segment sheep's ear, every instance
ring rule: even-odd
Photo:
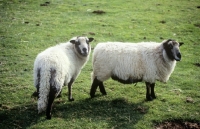
[[[95,38],[89,38],[89,42],[92,42],[94,39]]]
[[[183,42],[179,42],[179,46],[182,46],[184,43]]]
[[[70,43],[75,44],[76,44],[76,41],[74,40],[70,40]]]

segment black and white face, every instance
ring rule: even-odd
[[[75,38],[77,39],[70,40],[70,44],[71,43],[75,45],[75,48],[78,53],[79,54],[85,57],[89,55],[90,49],[90,44],[88,44],[94,40],[94,38],[80,37]]]
[[[165,41],[163,44],[163,45],[168,57],[172,60],[180,61],[181,59],[181,55],[179,47],[184,43],[179,43],[174,40],[168,39],[170,40]]]

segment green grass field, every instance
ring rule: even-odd
[[[200,14],[200,0],[164,0],[160,1],[156,0],[114,0],[109,2],[105,0],[98,1],[94,0],[52,0],[48,1],[42,0],[0,0],[0,129],[23,128],[29,128],[33,129],[46,128],[96,128],[153,129],[158,124],[164,121],[172,120],[191,121],[200,122]],[[35,91],[33,84],[33,63],[37,54],[47,48],[55,45],[59,43],[68,41],[70,38],[79,35],[83,35],[96,38],[91,47],[94,48],[98,42],[109,41],[137,42],[146,41],[152,41],[161,42],[162,40],[171,38],[185,43],[181,47],[182,57],[182,61],[178,62],[175,70],[166,84],[158,82],[156,84],[155,91],[158,98],[150,102],[145,101],[145,83],[139,83],[135,86],[121,84],[111,79],[105,82],[105,87],[107,92],[107,96],[102,96],[98,90],[96,93],[97,97],[91,100],[89,94],[91,83],[90,74],[92,70],[91,59],[90,59],[73,85],[73,92],[74,102],[68,102],[67,95],[67,87],[63,87],[62,98],[57,98],[54,102],[52,120],[45,120],[45,113],[37,115],[37,100],[31,98],[31,94]],[[92,13],[97,10],[101,10],[105,12],[101,14]]]

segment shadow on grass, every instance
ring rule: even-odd
[[[123,98],[120,98],[109,101],[107,100],[88,99],[80,101],[76,101],[69,103],[63,104],[65,103],[60,103],[59,101],[55,101],[55,102],[52,113],[52,119],[56,119],[59,118],[71,123],[71,124],[80,124],[80,126],[86,122],[94,123],[95,124],[91,126],[98,127],[98,123],[104,122],[106,123],[106,127],[111,128],[117,128],[121,127],[126,128],[130,128],[135,124],[141,119],[143,118],[144,114],[148,112],[148,107],[143,104],[145,102],[137,103],[132,103]],[[45,113],[44,113],[40,115],[37,114],[36,106],[35,104],[31,104],[29,105],[25,105],[12,108],[13,109],[0,110],[0,127],[3,128],[23,128],[30,127],[39,123],[46,121],[45,118]],[[80,121],[80,123],[77,123],[77,121]],[[75,119],[76,123],[73,122]]]
[[[29,126],[32,125],[36,124],[40,118],[41,117],[37,114],[36,105],[34,104],[29,104],[31,105],[27,105],[17,106],[13,108],[11,108],[4,106],[0,107],[0,128],[6,129],[15,128],[24,128]]]
[[[63,118],[67,121],[72,121],[74,119],[80,121],[85,121],[84,123],[96,123],[96,125],[94,124],[92,126],[97,128],[99,123],[106,123],[106,128],[120,128],[118,127],[128,128],[132,127],[135,124],[147,113],[149,108],[143,104],[144,102],[139,103],[135,103],[129,102],[124,98],[116,98],[118,99],[110,100],[104,100],[88,99],[81,101],[73,103],[67,104],[61,106],[57,106],[56,110],[54,110],[54,114],[53,117]],[[59,111],[63,112],[61,113],[57,112]]]

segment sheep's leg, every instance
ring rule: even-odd
[[[61,92],[63,91],[61,90],[57,97],[58,98],[62,97]]]
[[[50,88],[49,96],[48,103],[46,111],[46,119],[51,119],[51,113],[53,102],[56,96],[57,91],[55,90],[57,89],[53,89],[51,85]]]
[[[152,101],[153,99],[151,96],[151,84],[147,82],[145,82],[146,84],[146,97],[147,101]]]
[[[31,97],[37,97],[39,100],[39,93],[40,79],[40,69],[38,69],[37,74],[37,84],[36,85],[37,91],[34,92]]]
[[[95,93],[97,88],[99,84],[99,80],[95,77],[92,84],[90,91],[90,94],[91,98],[95,97]],[[103,90],[103,89],[106,90],[104,88],[102,89],[102,87],[99,89]]]
[[[74,98],[72,96],[72,85],[74,81],[73,77],[68,84],[68,100],[70,101],[74,101]]]
[[[37,91],[36,91],[30,96],[33,97],[37,97],[39,100],[39,88],[38,86]]]
[[[39,100],[39,87],[37,87],[37,96]]]
[[[100,91],[103,95],[107,95],[106,91],[105,90],[105,86],[104,88],[103,82],[99,81],[99,85]]]
[[[150,83],[151,89],[151,97],[154,99],[156,99],[155,92],[154,91],[155,83],[151,84]]]
[[[39,100],[39,93],[40,81],[41,76],[40,73],[40,69],[38,69],[37,78],[38,78],[38,82],[36,86],[37,88],[37,96]]]
[[[52,105],[54,100],[56,96],[57,91],[60,91],[58,90],[57,90],[55,84],[55,80],[56,70],[51,69],[51,77],[49,81],[50,85],[49,97],[48,98],[48,103],[46,111],[46,117],[47,119],[51,119],[51,115]]]

